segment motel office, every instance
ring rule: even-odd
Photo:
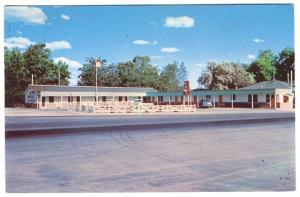
[[[294,94],[293,90],[289,84],[281,81],[273,80],[259,83],[235,90],[228,90],[216,91],[201,89],[196,89],[192,91],[190,96],[185,96],[183,92],[159,92],[151,88],[119,87],[97,87],[97,94],[94,86],[67,86],[45,85],[29,85],[25,91],[25,105],[36,107],[43,109],[56,108],[67,108],[69,104],[86,105],[93,105],[97,99],[96,94],[98,98],[98,102],[129,102],[139,98],[144,103],[152,103],[158,105],[167,105],[194,104],[198,107],[201,107],[201,99],[209,99],[213,102],[213,107],[234,107],[262,108],[293,109]]]

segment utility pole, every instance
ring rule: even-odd
[[[58,84],[60,87],[60,67],[58,67],[59,71],[58,69]]]
[[[291,69],[291,81],[290,79],[291,83],[291,90],[293,87],[293,75],[292,77],[293,71]]]

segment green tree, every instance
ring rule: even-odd
[[[137,82],[139,87],[149,87],[158,88],[159,84],[159,76],[158,69],[149,62],[151,61],[150,57],[146,56],[135,56],[133,60],[133,62],[136,66],[137,72],[136,70],[137,76]]]
[[[138,79],[139,75],[137,71],[136,64],[135,65],[132,61],[128,61],[126,62],[122,62],[117,64],[117,71],[119,78],[119,85],[122,87],[133,87],[138,86]]]
[[[258,57],[255,61],[251,63],[250,67],[247,70],[255,75],[255,80],[258,82],[262,81],[271,80],[276,73],[276,66],[275,68],[276,57],[271,50],[262,50],[264,51],[260,51]]]
[[[69,83],[70,73],[68,70],[68,65],[61,62],[57,64],[54,64],[52,59],[50,58],[51,56],[50,50],[45,49],[45,45],[40,44],[36,44],[29,47],[25,52],[21,52],[18,48],[10,49],[5,48],[5,61],[4,59],[5,67],[5,102],[6,106],[12,106],[16,103],[22,103],[24,100],[24,96],[23,94],[29,83],[31,83],[31,76],[33,73],[34,79],[34,84],[53,84],[58,85],[58,67],[60,67],[61,77],[61,83],[66,85]]]
[[[187,82],[188,73],[184,64],[184,62],[182,62],[179,67],[177,72],[177,76],[176,77],[178,82],[179,90],[182,91],[184,90],[184,85],[186,80]]]
[[[213,90],[222,90],[238,88],[244,87],[248,85],[252,84],[255,82],[254,77],[254,75],[249,73],[245,71],[246,70],[237,63],[229,62],[216,63],[218,62],[208,62],[206,71],[198,78],[198,83],[205,86],[207,88]]]
[[[118,75],[117,66],[114,64],[108,64],[110,65],[105,65],[101,68],[100,72],[101,73],[97,75],[101,77],[98,77],[101,82],[101,85],[107,87],[118,87],[119,85],[119,79]]]
[[[289,47],[288,47],[284,49],[279,53],[278,58],[275,64],[276,68],[277,68],[276,79],[283,81],[287,81],[287,74],[291,75],[290,74],[290,71],[293,71],[293,79],[295,79],[295,69],[294,65],[295,59],[295,54],[293,49]]]
[[[71,73],[69,72],[68,68],[69,66],[64,62],[60,61],[56,63],[55,63],[53,68],[52,71],[52,76],[56,81],[58,85],[58,78],[60,75],[60,85],[69,85],[69,81]]]
[[[95,76],[96,68],[96,60],[100,60],[102,63],[101,68],[97,68],[97,84],[100,85],[105,82],[101,81],[105,78],[106,74],[106,60],[99,57],[97,58],[91,57],[87,57],[84,64],[83,65],[79,70],[81,72],[78,77],[79,78],[78,83],[78,85],[83,86],[95,86],[96,84],[96,74]]]
[[[178,63],[176,62],[171,63],[173,64],[169,64],[165,67],[164,68],[160,74],[160,91],[165,91],[169,92],[174,91],[179,91],[179,82],[177,78],[178,70]]]
[[[28,70],[26,69],[24,56],[23,55],[17,48],[10,50],[6,48],[5,51],[4,57],[5,71],[5,106],[10,106],[10,107],[17,103],[20,103],[24,101],[24,97],[23,93],[27,86],[29,82],[29,79],[27,78],[28,74]]]

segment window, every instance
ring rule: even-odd
[[[289,102],[289,97],[288,96],[284,96],[283,98],[284,102],[285,103]]]
[[[73,97],[72,96],[68,96],[68,102],[73,102]]]
[[[51,96],[49,98],[49,103],[54,103],[54,98],[55,97]]]
[[[126,95],[125,99],[126,103],[128,101],[128,97]]]
[[[266,102],[269,103],[270,101],[270,94],[266,94]]]
[[[259,95],[255,94],[253,96],[253,102],[258,102],[258,96]]]
[[[106,96],[103,96],[102,99],[103,102],[106,102]]]
[[[206,95],[206,99],[210,99],[212,97],[210,95]]]
[[[163,102],[163,96],[158,96],[158,100],[159,102]]]
[[[77,96],[76,99],[77,102],[80,102],[80,96]]]
[[[120,97],[118,99],[120,103],[122,101],[122,97]]]
[[[236,95],[232,95],[232,100],[236,100]]]
[[[253,94],[253,101],[254,103],[258,101],[258,95],[257,94]],[[249,94],[248,97],[248,102],[252,102],[252,95]]]

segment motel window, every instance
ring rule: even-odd
[[[76,99],[77,102],[80,102],[80,96],[77,96]]]
[[[266,102],[269,103],[270,101],[270,94],[266,94]]]
[[[49,98],[49,103],[54,103],[54,98],[55,97],[51,96]]]
[[[106,96],[103,96],[102,99],[103,102],[106,102]]]
[[[73,97],[72,96],[68,96],[68,102],[73,102]]]
[[[126,95],[125,99],[126,103],[128,101],[128,97]]]
[[[122,97],[120,97],[117,99],[121,102],[122,101]]]
[[[257,94],[253,94],[253,101],[255,104],[258,100],[258,95]],[[248,96],[248,102],[252,102],[252,96],[250,93]]]
[[[232,95],[232,100],[236,100],[236,95]]]
[[[158,96],[158,100],[159,102],[163,102],[163,96]]]
[[[210,99],[212,97],[210,95],[206,95],[206,99]]]

